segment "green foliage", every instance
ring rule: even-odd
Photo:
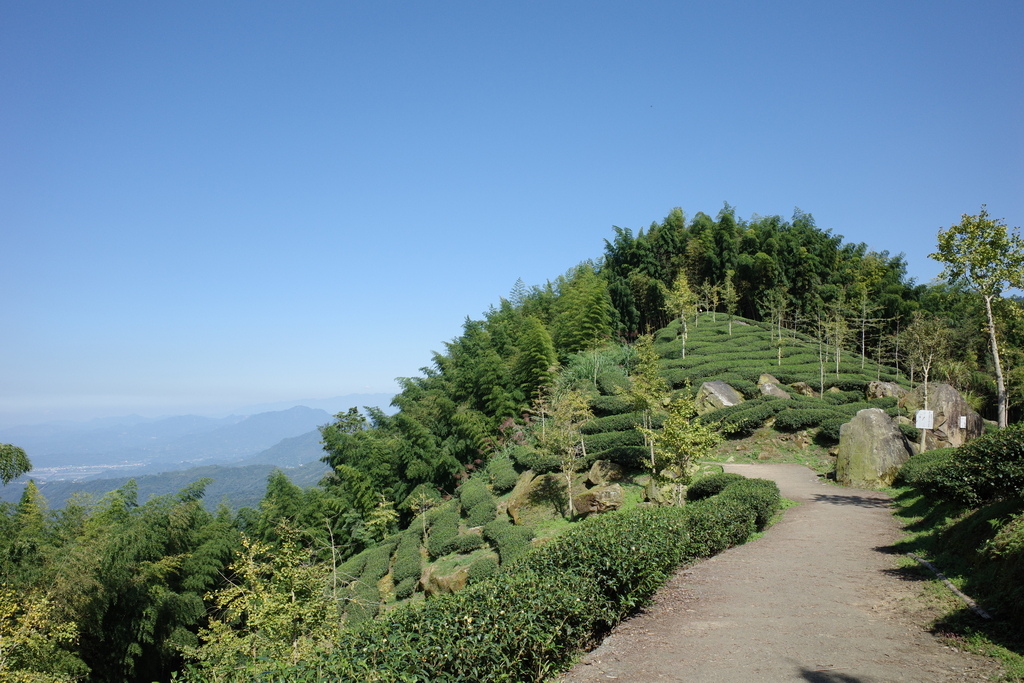
[[[10,481],[31,470],[32,466],[24,450],[16,446],[0,443],[0,481],[6,486]]]
[[[559,470],[560,460],[557,455],[537,449],[527,445],[515,445],[509,452],[510,455],[520,467],[527,470],[531,470],[536,474],[542,474]]]
[[[631,404],[623,395],[612,395],[610,396],[596,396],[591,398],[590,403],[592,409],[595,415],[601,417],[628,412],[630,410]]]
[[[497,573],[499,568],[499,558],[492,553],[490,553],[472,562],[468,569],[468,584],[470,585],[484,581],[489,579]]]
[[[1021,496],[1024,489],[1024,424],[1017,424],[993,434],[986,434],[959,448],[954,454],[930,467],[918,476],[917,486],[930,494],[945,500],[963,505],[974,506],[997,500]]]
[[[548,679],[568,663],[585,643],[644,603],[678,565],[744,540],[754,527],[755,511],[740,500],[711,499],[683,508],[650,508],[609,514],[584,521],[487,580],[478,581],[458,593],[397,607],[376,621],[340,634],[332,649],[287,672],[285,677],[296,681],[309,674],[340,680],[411,681],[538,681]]]
[[[729,473],[723,472],[698,479],[689,488],[687,492],[687,499],[691,501],[699,501],[721,493],[727,487],[732,484],[745,479],[742,475],[734,473]]]
[[[483,529],[483,537],[497,548],[502,565],[509,564],[523,556],[530,549],[530,542],[533,537],[533,531],[529,528],[514,525],[506,519],[499,518],[485,525]]]
[[[491,486],[493,491],[500,494],[511,490],[515,485],[518,479],[519,474],[516,470],[513,462],[507,451],[503,451],[491,457],[486,466],[486,473],[489,478]]]
[[[586,444],[590,462],[596,459],[609,460],[633,468],[644,468],[644,461],[648,454],[648,450],[644,443],[643,435],[635,430],[618,432],[606,432],[586,436],[584,440]]]
[[[496,502],[493,495],[487,488],[480,477],[473,477],[464,483],[458,490],[462,508],[466,514],[467,526],[472,527],[482,526],[495,518],[496,514]]]
[[[402,535],[396,550],[392,572],[393,581],[398,585],[410,579],[418,580],[422,572],[422,557],[420,551],[420,536],[416,528],[411,528]],[[396,586],[396,598],[398,592]]]
[[[775,482],[761,479],[746,479],[729,484],[719,495],[717,499],[737,502],[746,508],[754,511],[754,526],[759,531],[764,529],[780,506],[781,502],[781,495]]]
[[[206,671],[231,671],[235,675],[256,678],[271,661],[280,666],[293,665],[324,649],[328,649],[336,626],[337,612],[327,590],[327,574],[323,567],[310,563],[309,551],[289,540],[275,550],[268,544],[243,538],[243,553],[231,566],[236,579],[214,595],[215,614],[200,632],[201,646],[185,648],[187,656]]]
[[[606,432],[632,430],[643,424],[643,415],[638,412],[628,412],[592,419],[581,428],[582,433],[588,435]],[[653,427],[660,427],[664,421],[664,415],[657,415],[652,421]]]
[[[431,557],[435,558],[446,554],[448,544],[458,536],[460,515],[458,505],[453,501],[428,513],[428,539],[427,548]]]

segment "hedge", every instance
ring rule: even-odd
[[[973,507],[989,502],[1021,496],[1024,489],[1024,424],[1016,424],[993,434],[983,435],[961,447],[945,461],[928,468],[918,478],[916,486],[928,493],[944,500]]]
[[[723,472],[705,477],[694,482],[687,491],[687,499],[690,501],[698,501],[721,493],[725,488],[731,484],[745,479],[741,474]]]
[[[759,506],[768,505],[774,483],[749,485],[740,496],[719,495],[685,507],[641,508],[587,519],[487,580],[476,583],[457,593],[397,607],[378,620],[341,633],[332,652],[321,653],[322,660],[290,668],[270,662],[275,674],[286,680],[314,680],[320,678],[390,682],[437,681],[542,681],[561,671],[594,636],[642,605],[681,563],[704,557],[744,540],[754,528]]]

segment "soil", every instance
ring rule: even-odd
[[[799,502],[759,539],[677,572],[644,610],[621,624],[560,681],[569,683],[672,681],[729,683],[767,681],[800,681],[845,683],[944,682],[992,680],[1001,671],[998,662],[945,645],[925,629],[932,615],[921,595],[921,583],[896,567],[899,556],[890,547],[900,536],[900,527],[892,515],[887,494],[830,485],[805,466],[792,464],[726,464],[726,471],[777,481],[783,496]]]

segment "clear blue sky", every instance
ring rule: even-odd
[[[929,281],[940,269],[928,259],[937,231],[986,205],[1012,227],[1024,224],[1024,4],[1019,1],[720,2],[135,2],[0,0],[0,287],[4,331],[0,339],[0,423],[97,415],[211,412],[259,402],[395,390],[394,377],[414,375],[460,330],[465,316],[479,317],[520,279],[539,285],[584,259],[599,257],[613,225],[641,229],[676,207],[715,215],[728,201],[742,218],[803,210],[844,239],[906,256],[917,281]]]

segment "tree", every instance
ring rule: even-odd
[[[24,450],[10,444],[0,444],[0,479],[5,487],[10,481],[31,470],[32,466]]]
[[[688,334],[687,318],[688,314],[695,311],[698,301],[698,297],[690,287],[685,273],[680,271],[675,280],[671,289],[664,292],[664,299],[670,311],[679,317],[682,328],[681,332],[682,344],[681,357],[686,358],[686,345]]]
[[[1001,297],[1003,290],[1009,288],[1024,289],[1024,240],[1015,232],[1011,232],[1003,221],[990,218],[985,204],[978,215],[963,214],[960,223],[938,233],[938,250],[928,256],[944,264],[942,276],[951,281],[963,280],[981,295],[985,303],[988,331],[997,384],[998,404],[998,425],[1000,429],[1007,427],[1007,393],[1000,355],[993,310],[993,301]]]
[[[632,405],[633,409],[641,414],[641,423],[638,428],[644,436],[645,446],[649,453],[651,470],[656,470],[656,457],[654,443],[652,439],[654,416],[660,410],[668,387],[658,368],[658,354],[654,347],[652,335],[639,336],[635,346],[636,352],[635,364],[630,377],[630,386],[624,393]]]
[[[330,650],[339,622],[336,597],[330,588],[329,569],[315,562],[311,551],[293,540],[295,530],[283,529],[279,535],[286,540],[277,548],[250,538],[242,538],[243,551],[231,566],[233,581],[212,595],[215,611],[209,622],[209,627],[200,629],[201,646],[183,648],[187,657],[198,663],[213,680],[260,678],[275,667],[286,668],[321,651]]]
[[[583,425],[594,417],[585,395],[578,390],[568,389],[553,393],[547,400],[550,406],[551,426],[542,431],[541,445],[550,453],[558,457],[562,474],[565,479],[569,518],[573,518],[574,512],[572,501],[572,479],[586,458],[586,450],[581,431]]]
[[[695,463],[708,456],[715,447],[721,442],[722,438],[710,425],[696,421],[697,409],[692,398],[679,396],[668,406],[668,414],[661,431],[650,430],[649,436],[654,441],[656,457],[652,476],[659,477],[666,468],[675,469],[673,480],[676,492],[674,505],[681,505],[683,488],[689,484]]]
[[[924,409],[928,410],[928,383],[931,370],[937,361],[948,356],[950,331],[945,322],[936,317],[925,314],[920,311],[915,311],[911,322],[905,330],[905,346],[913,366],[921,368],[923,376],[924,394]]]
[[[732,324],[733,318],[736,313],[739,299],[739,295],[734,284],[734,277],[735,271],[729,268],[726,272],[725,279],[721,289],[721,299],[726,308],[729,322],[729,334],[731,337],[732,331]]]

